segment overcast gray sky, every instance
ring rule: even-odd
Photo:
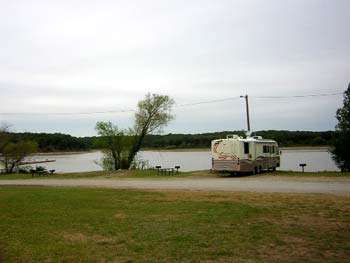
[[[342,105],[342,96],[280,99],[259,99],[253,97],[264,96],[282,96],[337,92],[345,90],[350,80],[350,0],[302,0],[210,1],[200,0],[98,1],[80,0],[61,1],[0,0],[0,120],[10,122],[16,131],[62,132],[80,136],[95,134],[94,125],[98,120],[110,120],[125,128],[132,124],[133,113],[96,114],[92,115],[33,115],[28,113],[83,112],[134,109],[137,103],[147,92],[168,94],[179,104],[234,97],[246,93],[250,95],[252,130],[270,129],[321,130],[335,129],[335,110]],[[242,99],[174,109],[177,117],[164,131],[188,133],[241,129],[245,128],[244,104]],[[1,113],[12,113],[23,112],[29,115],[5,115]]]

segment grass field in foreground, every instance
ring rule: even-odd
[[[154,170],[124,170],[120,171],[105,171],[87,172],[71,173],[57,174],[45,176],[36,176],[34,177],[30,174],[0,174],[0,179],[24,179],[41,178],[48,179],[46,178],[60,179],[83,178],[103,178],[107,179],[120,178],[167,178],[169,179],[175,177],[194,177],[198,178],[203,177],[219,177],[232,176],[228,173],[211,173],[207,170],[202,171],[184,172],[179,172],[178,174],[170,175],[159,174]],[[293,177],[291,176],[300,177],[350,177],[350,172],[309,172],[301,173],[303,172],[281,171],[277,171],[275,172],[266,172],[257,176],[265,175],[266,176],[286,176]]]
[[[0,187],[0,262],[180,262],[345,262],[350,257],[350,198],[346,197],[318,195],[233,193],[177,192],[161,192],[103,189],[18,187]]]

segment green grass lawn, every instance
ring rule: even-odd
[[[0,262],[196,262],[345,262],[350,257],[350,197],[320,195],[272,194],[201,192],[162,192],[102,189],[28,187],[0,187]]]
[[[316,177],[350,177],[350,172],[336,172],[331,171],[313,172],[307,172],[301,173],[303,172],[284,171],[277,171],[272,173],[271,174],[271,175],[284,176],[297,176]]]

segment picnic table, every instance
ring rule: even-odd
[[[174,175],[175,173],[178,174],[178,169],[179,171],[180,166],[175,166],[173,169],[172,167],[168,168],[163,168],[160,166],[156,166],[155,168],[157,169],[158,173],[159,174],[170,175]]]
[[[55,171],[56,170],[48,170],[44,169],[46,170],[38,169],[31,169],[30,172],[33,178],[35,175],[40,176],[44,176],[53,175]]]

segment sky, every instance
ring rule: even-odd
[[[96,135],[94,128],[97,121],[112,121],[122,129],[133,125],[133,111],[121,112],[136,109],[137,102],[143,98],[147,92],[168,95],[176,101],[175,119],[164,129],[165,133],[196,133],[229,130],[241,130],[246,128],[244,100],[236,97],[245,94],[249,95],[251,123],[252,130],[274,129],[293,130],[333,130],[336,123],[335,112],[342,104],[342,94],[328,96],[292,98],[287,96],[318,94],[341,93],[346,89],[350,80],[350,29],[349,24],[350,0],[260,0],[224,1],[191,0],[107,1],[76,0],[64,1],[0,0],[0,122],[10,123],[14,131],[47,132],[60,132],[80,136]],[[232,98],[224,101],[183,107],[177,105]],[[51,113],[83,113],[116,111],[112,113],[57,115]],[[288,98],[260,98],[264,96],[280,96]]]

